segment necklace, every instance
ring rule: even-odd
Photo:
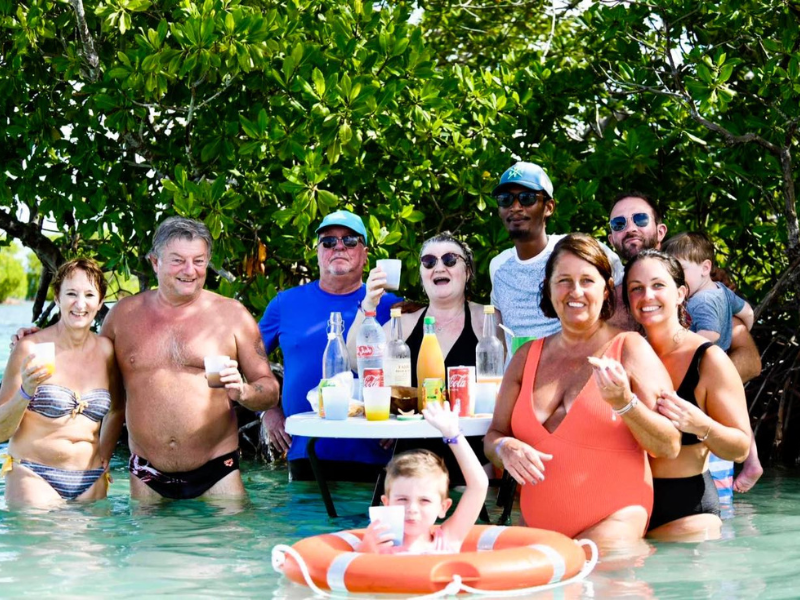
[[[435,331],[439,332],[446,328],[445,327],[464,315],[464,311],[463,310],[458,313],[447,319],[441,319],[432,315],[436,319],[435,326]]]

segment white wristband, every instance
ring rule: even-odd
[[[639,400],[635,393],[633,394],[630,402],[620,409],[613,409],[614,413],[619,416],[621,416],[628,412],[637,406],[639,402]]]

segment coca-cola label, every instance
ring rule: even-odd
[[[357,348],[357,358],[366,358],[379,357],[383,356],[383,349],[381,346],[363,345],[359,345]]]
[[[364,369],[363,374],[363,387],[383,387],[384,383],[384,376],[383,369]]]
[[[452,411],[462,416],[472,416],[474,413],[474,391],[475,371],[474,367],[450,367],[448,370],[448,392]]]

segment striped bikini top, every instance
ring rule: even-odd
[[[38,386],[33,398],[28,405],[27,409],[49,418],[54,419],[69,415],[74,419],[79,414],[95,422],[100,422],[109,411],[111,403],[110,391],[103,389],[93,389],[82,396],[68,388],[52,384],[45,384]]]

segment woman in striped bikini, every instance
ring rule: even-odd
[[[54,507],[66,500],[95,500],[105,498],[107,493],[107,478],[103,476],[122,428],[124,414],[112,341],[94,334],[90,328],[105,296],[106,282],[99,266],[93,260],[81,258],[68,261],[57,271],[53,286],[60,317],[56,324],[24,338],[15,347],[8,362],[0,391],[0,442],[11,439],[1,472],[6,478],[5,497],[8,507]],[[55,347],[55,369],[35,356],[34,344],[53,343]]]

